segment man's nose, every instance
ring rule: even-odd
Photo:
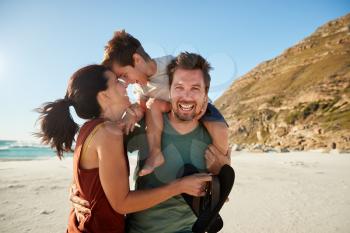
[[[182,98],[183,96],[183,100],[193,100],[193,97],[191,92],[190,91],[186,91],[184,92]]]

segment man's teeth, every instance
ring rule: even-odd
[[[193,109],[194,108],[194,104],[179,104],[179,106],[182,110],[187,111],[189,111]]]

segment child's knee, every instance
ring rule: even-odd
[[[165,101],[156,99],[151,99],[153,100],[149,100],[148,104],[147,102],[147,107],[153,111],[163,112],[167,112],[170,111],[170,103]]]

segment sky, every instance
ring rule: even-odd
[[[263,61],[271,59],[313,32],[320,26],[327,22],[350,12],[350,4],[348,0],[320,0],[316,1],[294,0],[276,1],[268,0],[222,1],[218,0],[140,1],[90,1],[86,0],[52,1],[0,0],[0,139],[7,139],[31,141],[35,140],[32,133],[37,131],[38,125],[34,125],[39,115],[32,110],[39,107],[42,103],[64,97],[68,80],[72,73],[83,66],[101,62],[104,46],[116,30],[124,29],[135,37],[139,39],[152,58],[171,54],[176,56],[179,52],[186,51],[199,53],[207,59],[215,69],[211,72],[212,80],[209,96],[213,101],[220,96],[230,85],[235,80]]]

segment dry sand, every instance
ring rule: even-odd
[[[225,225],[221,232],[230,233],[236,232],[245,233],[264,232],[268,233],[295,232],[299,233],[306,232],[311,233],[350,232],[350,154],[325,154],[318,152],[307,152],[279,154],[275,153],[265,154],[254,154],[246,152],[234,152],[232,162],[236,172],[236,182],[229,201],[220,212],[224,219]],[[19,232],[48,233],[65,232],[70,205],[68,201],[68,187],[71,181],[72,167],[72,160],[69,158],[62,161],[55,159],[20,161],[0,161],[0,232],[14,233]],[[135,165],[135,158],[131,158],[131,163]]]

